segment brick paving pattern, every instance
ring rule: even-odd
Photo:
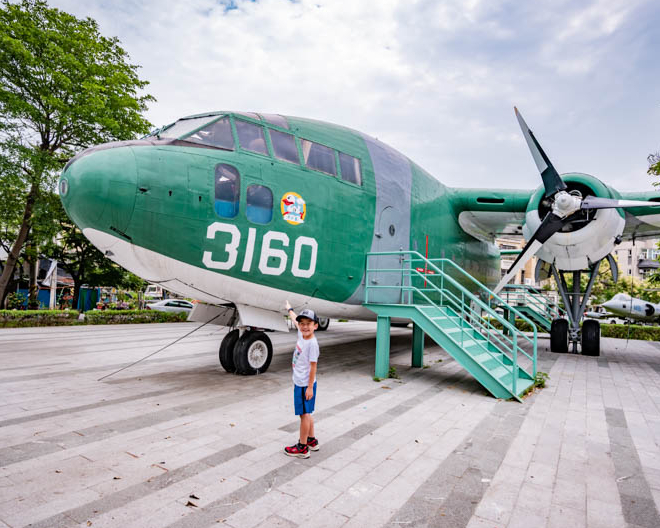
[[[439,347],[427,342],[423,369],[410,368],[411,330],[393,329],[391,360],[401,378],[373,382],[375,324],[333,322],[328,332],[318,334],[321,344],[316,429],[322,448],[305,460],[286,458],[281,449],[296,440],[297,426],[291,403],[290,356],[295,334],[270,333],[276,353],[268,373],[250,378],[226,374],[218,364],[218,346],[226,330],[207,327],[151,359],[99,383],[101,377],[152,352],[194,328],[193,323],[0,330],[0,527],[230,527],[510,527],[659,527],[660,516],[660,343],[604,339],[601,358],[549,353],[547,339],[539,339],[540,369],[550,373],[547,387],[527,397],[524,404],[495,400]]]

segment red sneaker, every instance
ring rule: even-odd
[[[284,448],[285,454],[289,456],[301,458],[309,458],[309,451],[308,446],[303,444],[297,443],[296,445],[290,446]]]
[[[319,444],[318,440],[314,437],[308,437],[307,440],[307,446],[309,450],[314,451],[318,451],[319,449]]]

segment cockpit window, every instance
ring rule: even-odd
[[[257,113],[249,112],[235,112],[236,115],[240,115],[259,121],[261,120],[259,115]]]
[[[331,175],[336,175],[336,168],[334,152],[331,148],[306,140],[302,140],[302,147],[304,160],[307,167],[324,172]]]
[[[235,122],[240,146],[242,149],[266,155],[268,154],[264,137],[263,127],[243,121],[237,120]]]
[[[198,130],[189,136],[185,137],[185,140],[210,146],[234,150],[234,142],[231,129],[230,121],[228,117],[223,117],[217,121],[206,126]]]
[[[247,188],[246,209],[246,215],[249,221],[261,224],[267,224],[272,220],[273,212],[273,196],[272,192],[268,187],[261,185],[252,185]]]
[[[181,119],[169,127],[157,134],[162,138],[179,138],[201,127],[211,121],[217,119],[218,115],[211,115],[213,116],[208,116],[189,118]]]
[[[240,176],[236,168],[230,165],[224,164],[217,164],[215,171],[215,199],[214,208],[217,215],[226,218],[234,218],[238,213],[239,209],[240,187]]]
[[[285,117],[275,114],[261,114],[261,118],[268,123],[285,129],[289,129],[288,123]]]
[[[269,130],[274,154],[278,159],[298,164],[299,163],[298,148],[297,150],[295,139],[293,135],[277,131],[273,129]]]
[[[339,152],[339,158],[342,180],[358,185],[361,185],[361,180],[360,163],[358,159],[349,155]]]

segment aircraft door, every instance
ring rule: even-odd
[[[370,290],[369,298],[370,302],[387,303],[401,303],[402,265],[403,258],[398,255],[385,255],[370,258],[369,267],[373,269],[393,271],[380,271],[370,274],[370,286],[384,286],[388,287]],[[379,212],[377,227],[375,234],[377,241],[375,245],[375,252],[402,251],[407,245],[399,228],[399,221],[403,212],[397,210],[395,206],[387,205]]]

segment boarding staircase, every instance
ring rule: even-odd
[[[525,315],[534,322],[539,329],[546,332],[550,332],[552,321],[561,317],[557,304],[550,299],[539,290],[530,286],[518,284],[511,284],[505,286],[500,293],[500,297],[505,301],[507,305],[513,306],[521,313]],[[505,316],[510,315],[505,312]],[[507,318],[511,320],[512,316]]]
[[[424,334],[428,335],[460,364],[495,397],[505,399],[519,399],[533,385],[537,370],[537,328],[528,317],[494,293],[449,259],[429,259],[414,251],[372,252],[367,255],[365,299],[364,306],[376,313],[378,321],[375,377],[386,378],[389,370],[389,334],[391,318],[408,319],[413,322],[413,366],[422,367]],[[494,308],[503,308],[531,325],[533,331],[528,335],[518,330],[514,324]]]

